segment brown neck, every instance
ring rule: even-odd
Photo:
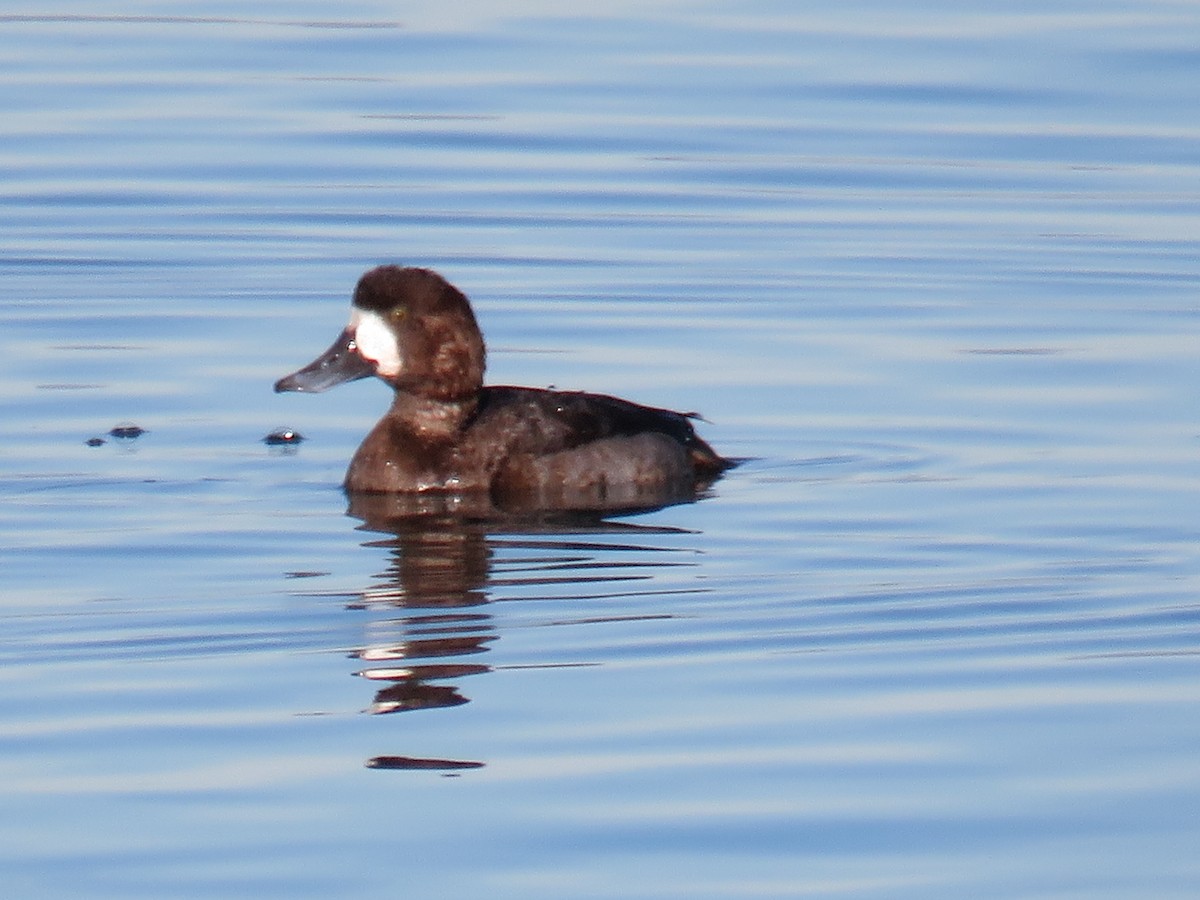
[[[459,401],[444,401],[420,397],[402,390],[395,390],[393,404],[384,418],[400,426],[407,432],[426,441],[450,440],[461,430],[478,406],[478,399],[473,396]]]

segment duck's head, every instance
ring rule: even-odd
[[[484,341],[466,296],[437,273],[427,269],[383,265],[364,274],[354,292],[350,322],[328,350],[310,364],[276,382],[275,391],[321,392],[336,385],[374,375],[401,391],[432,400],[451,402],[472,398],[481,388],[485,363]]]

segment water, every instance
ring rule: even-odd
[[[1098,5],[637,3],[571,15],[532,3],[293,6],[285,16],[244,4],[115,11],[82,2],[1,15],[0,440],[0,870],[9,896],[1056,896],[1194,896],[1200,675],[1198,248],[1200,177],[1194,95],[1196,10],[1170,1]],[[347,459],[387,401],[379,384],[359,383],[319,397],[272,395],[272,381],[316,355],[342,326],[354,279],[383,260],[436,266],[471,295],[490,344],[490,381],[592,389],[704,414],[703,436],[743,462],[700,502],[612,520],[471,524],[451,519],[389,530],[338,490]],[[305,435],[299,447],[269,448],[260,439],[279,426]],[[147,429],[133,440],[105,434],[121,422]]]

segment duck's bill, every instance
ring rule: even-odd
[[[330,348],[310,364],[293,373],[278,380],[274,386],[275,392],[321,392],[338,385],[370,376],[375,373],[374,365],[360,354],[351,331],[347,329],[341,333]]]

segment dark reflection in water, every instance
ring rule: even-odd
[[[481,768],[484,764],[480,762],[443,759],[406,757],[402,756],[379,756],[368,760],[366,764],[368,768],[418,770],[452,770]]]
[[[699,498],[670,494],[640,498],[644,505],[633,505],[618,497],[618,504],[592,503],[585,508],[546,508],[535,505],[498,507],[492,499],[460,495],[352,495],[347,514],[362,521],[360,529],[388,536],[363,545],[390,549],[389,566],[376,583],[351,599],[350,608],[392,608],[410,613],[374,623],[366,644],[353,655],[368,665],[357,674],[379,686],[366,712],[380,714],[453,707],[469,702],[456,683],[461,679],[490,672],[492,667],[475,659],[499,638],[492,615],[480,609],[490,603],[493,589],[581,586],[627,582],[644,583],[656,568],[680,565],[661,556],[666,548],[631,540],[652,535],[687,534],[685,530],[616,520],[615,515],[650,511]],[[368,759],[369,768],[455,770],[482,767],[479,761],[388,755]],[[519,555],[520,573],[496,572],[499,553]],[[659,559],[631,561],[624,557],[631,553],[651,553]],[[618,542],[588,539],[614,535],[632,539]],[[620,560],[604,558],[621,552]]]

